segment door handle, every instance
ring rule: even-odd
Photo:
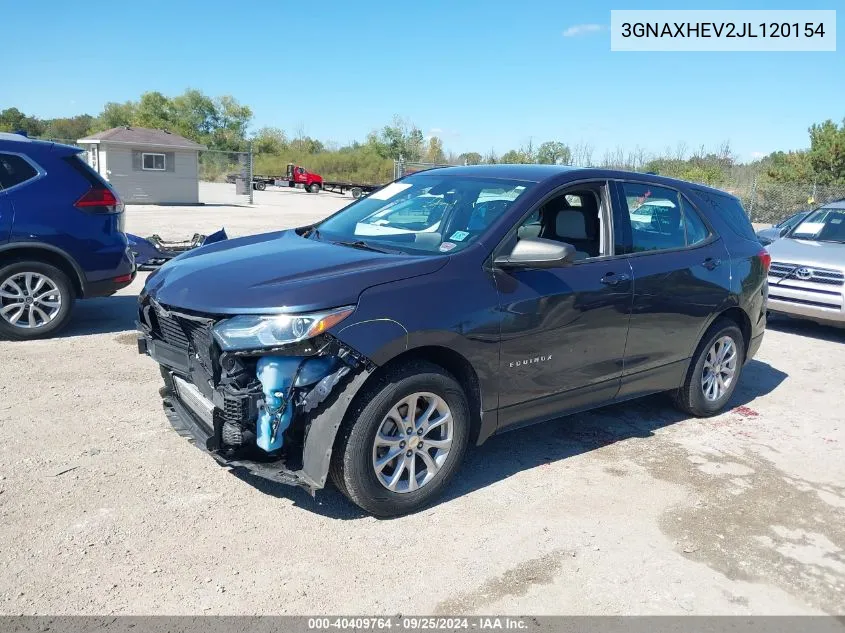
[[[702,262],[702,264],[705,268],[712,271],[721,264],[721,259],[709,257]]]
[[[603,284],[607,285],[614,286],[620,283],[630,281],[630,276],[626,274],[616,274],[612,272],[609,272],[602,277],[600,281]]]

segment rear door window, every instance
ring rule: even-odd
[[[705,241],[712,233],[692,204],[675,189],[642,183],[621,183],[622,200],[631,230],[631,252],[644,252],[677,249],[695,245]]]
[[[626,206],[632,232],[632,252],[640,252],[675,249],[685,247],[686,241],[679,192],[670,189],[641,183],[622,183],[623,202]]]
[[[687,245],[690,246],[698,244],[706,240],[710,235],[710,231],[705,224],[698,213],[689,201],[682,197],[683,221],[686,235]]]
[[[37,171],[30,163],[20,156],[12,154],[0,153],[0,189],[7,189],[24,183],[34,178],[38,175]]]

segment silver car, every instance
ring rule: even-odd
[[[769,286],[768,311],[812,320],[845,328],[845,200],[828,204],[812,212],[782,238],[771,243],[766,247],[772,259],[768,277]]]
[[[769,228],[758,230],[756,234],[760,242],[765,246],[767,246],[776,240],[784,236],[800,222],[808,216],[813,211],[805,210],[797,213],[776,224]]]

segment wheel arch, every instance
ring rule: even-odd
[[[734,306],[723,311],[716,315],[710,325],[721,317],[732,321],[736,323],[742,333],[745,352],[747,354],[751,338],[752,327],[750,318],[744,310],[738,306]]]
[[[62,250],[49,244],[29,242],[25,243],[16,243],[0,246],[0,265],[21,261],[37,261],[52,265],[62,271],[70,281],[77,297],[83,297],[85,290],[84,274],[72,257]]]
[[[476,442],[481,433],[482,423],[482,398],[478,375],[475,369],[466,357],[453,349],[435,344],[428,344],[405,350],[397,354],[379,366],[368,378],[362,389],[377,380],[394,366],[420,360],[429,362],[440,367],[452,375],[462,387],[469,406],[471,427],[470,432],[470,442]]]

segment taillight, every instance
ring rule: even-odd
[[[102,207],[104,212],[119,212],[120,202],[110,189],[103,187],[92,187],[81,197],[74,203],[74,207],[90,210],[96,210]]]
[[[762,249],[758,254],[759,257],[763,265],[764,271],[767,275],[768,274],[772,259],[770,254],[766,249]]]

